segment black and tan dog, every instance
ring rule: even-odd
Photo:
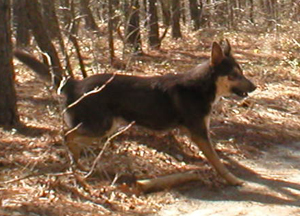
[[[155,130],[164,130],[176,128],[182,129],[190,136],[191,140],[197,144],[211,164],[228,183],[237,186],[243,182],[233,175],[221,162],[209,140],[209,122],[213,104],[222,96],[228,96],[233,93],[241,97],[246,97],[248,93],[255,90],[255,85],[244,76],[241,68],[231,53],[231,47],[227,40],[224,49],[216,42],[212,44],[211,56],[209,60],[182,74],[167,74],[162,76],[142,77],[138,76],[103,74],[94,75],[82,80],[68,79],[61,89],[66,98],[66,106],[71,104],[87,93],[106,84],[105,88],[98,92],[85,97],[66,110],[65,119],[69,128],[77,128],[66,136],[67,144],[74,155],[75,161],[79,158],[82,144],[95,137],[103,137],[113,130],[120,119],[130,122],[134,121],[138,125]],[[16,51],[15,56],[43,77],[50,78],[49,68],[30,55],[21,51]]]

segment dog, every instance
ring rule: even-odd
[[[222,163],[211,143],[209,135],[210,115],[214,104],[223,96],[236,95],[243,98],[256,89],[255,85],[243,75],[243,71],[232,54],[230,43],[226,40],[223,49],[219,43],[213,42],[211,48],[211,55],[208,60],[185,73],[146,77],[129,75],[113,74],[101,74],[93,75],[82,80],[78,80],[71,78],[61,84],[60,89],[66,100],[66,111],[64,116],[67,126],[73,131],[66,135],[66,143],[73,155],[75,162],[78,163],[83,143],[86,144],[95,138],[103,137],[113,131],[120,120],[124,120],[154,130],[169,130],[175,128],[182,129],[199,148],[216,171],[231,185],[240,185],[244,182],[231,173]],[[16,50],[14,54],[19,60],[32,69],[43,78],[50,80],[50,68],[31,55],[20,50]],[[93,90],[103,87],[99,92]]]

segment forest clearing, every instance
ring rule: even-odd
[[[260,7],[260,1],[246,1],[245,5],[239,3],[240,11],[234,10],[232,15],[242,21],[229,22],[223,25],[221,17],[217,18],[213,16],[219,6],[216,1],[205,1],[202,6],[210,12],[206,19],[211,19],[198,26],[189,23],[193,16],[187,11],[185,19],[181,16],[181,37],[175,38],[171,31],[175,26],[163,27],[163,12],[159,13],[159,34],[163,36],[158,44],[148,44],[147,26],[143,19],[146,15],[141,12],[140,17],[141,44],[137,45],[135,41],[129,49],[120,34],[126,31],[122,24],[112,24],[112,6],[115,7],[114,19],[122,19],[122,10],[115,9],[127,1],[118,1],[119,5],[110,5],[113,1],[105,1],[105,7],[98,1],[81,1],[55,1],[59,23],[62,27],[65,8],[61,9],[63,2],[67,2],[79,10],[81,2],[89,2],[98,27],[96,31],[86,29],[86,20],[78,15],[76,37],[69,36],[66,31],[70,29],[60,27],[65,54],[63,53],[60,39],[53,35],[50,41],[58,52],[60,64],[67,68],[71,68],[74,76],[78,79],[100,73],[115,73],[145,76],[161,75],[169,73],[184,73],[204,61],[210,58],[212,42],[228,39],[233,49],[234,55],[244,71],[245,76],[255,83],[257,89],[244,99],[233,97],[222,98],[214,107],[211,120],[210,135],[215,149],[225,165],[237,176],[246,183],[238,187],[229,186],[216,172],[199,151],[198,147],[176,129],[162,132],[151,131],[133,124],[126,128],[110,140],[101,144],[86,147],[80,158],[81,163],[92,169],[92,174],[87,177],[87,173],[73,168],[69,161],[70,153],[64,142],[65,126],[62,114],[64,109],[62,105],[63,97],[58,95],[49,83],[44,82],[30,69],[17,60],[13,58],[14,82],[18,123],[0,128],[0,215],[43,215],[47,216],[78,215],[209,215],[259,215],[263,212],[267,215],[300,215],[300,209],[300,66],[300,48],[299,1],[274,1],[274,21],[266,24],[270,17],[264,19],[258,14],[240,12],[251,4],[254,11]],[[149,193],[141,190],[136,184],[137,180],[154,178],[184,172],[197,172],[198,180],[181,184]],[[17,45],[16,33],[12,32],[13,47],[26,50],[41,60],[42,52],[52,55],[39,41],[37,34],[32,32],[27,45]],[[141,8],[146,1],[130,0],[128,4],[140,3]],[[227,4],[236,9],[235,1],[219,1]],[[32,4],[22,0],[26,7]],[[155,3],[156,8],[162,8],[161,4]],[[70,65],[66,63],[67,52]],[[149,0],[148,6],[156,1]],[[102,15],[98,17],[99,9]],[[225,16],[227,21],[231,16]]]

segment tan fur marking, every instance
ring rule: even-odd
[[[114,134],[117,130],[119,128],[124,125],[128,124],[123,118],[117,117],[113,119],[113,122],[111,128],[107,131],[106,131],[104,136],[102,137],[109,137]]]
[[[227,76],[221,76],[223,77],[218,77],[216,84],[217,89],[216,90],[216,97],[214,103],[218,102],[221,97],[224,96],[228,96],[232,93],[231,92],[230,90],[232,85],[230,84],[232,83],[228,78]]]
[[[80,157],[80,153],[85,146],[86,148],[86,145],[90,145],[97,144],[101,143],[103,138],[105,138],[109,137],[115,132],[116,132],[119,127],[125,124],[126,121],[121,118],[113,118],[113,123],[110,129],[102,136],[97,137],[93,137],[82,135],[75,130],[66,136],[66,143],[72,153],[73,153],[74,159],[77,162]]]
[[[207,115],[204,119],[207,130],[209,131],[210,127],[210,115]]]
[[[210,114],[208,115],[204,118],[204,121],[206,126],[207,132],[209,138],[210,140]]]

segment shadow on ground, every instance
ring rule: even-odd
[[[288,150],[285,154],[279,154],[279,157],[274,156],[279,147],[275,152],[266,153],[271,155],[257,161],[246,162],[245,165],[229,158],[225,156],[221,156],[235,168],[234,173],[246,182],[242,187],[225,186],[224,188],[216,187],[218,188],[208,188],[204,186],[197,186],[195,182],[192,188],[181,190],[179,188],[179,192],[189,199],[192,199],[206,201],[247,201],[264,204],[282,205],[300,207],[300,183],[294,179],[300,178],[299,169],[299,159],[293,156],[287,158],[289,154]],[[290,147],[294,154],[300,155],[300,145],[295,145]],[[282,160],[282,167],[276,167],[280,162]],[[288,172],[283,167],[288,167],[290,168]],[[285,146],[286,150],[289,147]]]

